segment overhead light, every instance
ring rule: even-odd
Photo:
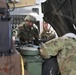
[[[29,15],[32,15],[36,17],[36,16],[40,16],[36,13],[29,13]]]
[[[10,3],[13,3],[11,2],[16,3],[20,2],[20,0],[6,0]]]
[[[15,0],[15,2],[20,2],[20,0]]]

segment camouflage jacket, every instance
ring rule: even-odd
[[[17,28],[18,33],[17,37],[18,35],[18,37],[21,41],[25,41],[29,40],[29,41],[34,39],[38,39],[39,37],[39,32],[37,28],[33,26],[34,27],[29,28],[27,25],[24,24],[22,25]]]
[[[59,37],[61,38],[51,40],[47,42],[43,45],[42,44],[42,49],[47,51],[49,54],[49,55],[56,56],[57,56],[58,64],[59,64],[59,68],[61,72],[61,75],[76,75],[76,39],[65,37]]]
[[[56,37],[55,32],[51,31],[51,32],[48,30],[43,30],[43,32],[41,34],[41,38],[43,39],[50,40]]]

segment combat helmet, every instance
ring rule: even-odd
[[[32,23],[36,22],[36,18],[31,15],[27,15],[24,20],[26,21],[27,20],[34,22]]]

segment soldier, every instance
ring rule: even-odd
[[[27,15],[24,20],[25,22],[18,27],[18,35],[17,35],[21,42],[29,43],[30,42],[34,40],[36,40],[35,44],[38,43],[39,33],[37,26],[35,25],[36,19],[36,18],[30,15]]]
[[[55,32],[52,28],[51,25],[50,26],[47,22],[43,21],[43,30],[41,34],[41,38],[46,40],[50,40],[56,37]]]
[[[76,35],[73,34],[70,36],[67,35],[69,34],[66,35],[62,37],[57,38],[49,41],[42,45],[41,49],[41,53],[44,58],[50,58],[50,56],[57,56],[57,59],[59,67],[61,74],[62,75],[76,75]],[[74,35],[74,37],[72,36]]]

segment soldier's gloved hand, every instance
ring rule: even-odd
[[[37,39],[33,40],[33,41],[35,45],[39,45],[39,41],[40,40]]]

